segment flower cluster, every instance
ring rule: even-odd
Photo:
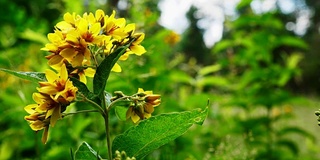
[[[34,131],[45,130],[43,134],[42,142],[46,144],[49,126],[53,127],[56,123],[58,119],[62,118],[62,114],[70,104],[75,100],[78,89],[73,84],[69,77],[75,78],[86,84],[87,82],[87,77],[94,77],[97,68],[105,58],[112,54],[118,48],[122,46],[127,46],[125,53],[121,54],[119,60],[126,60],[131,54],[142,55],[147,51],[140,44],[144,38],[144,33],[135,33],[135,24],[126,24],[125,18],[115,18],[115,10],[110,16],[106,15],[102,10],[98,10],[94,13],[84,13],[82,16],[69,13],[64,14],[63,21],[57,23],[53,33],[48,34],[49,43],[44,46],[41,50],[48,51],[50,54],[46,56],[49,66],[54,70],[46,70],[45,75],[47,81],[39,82],[40,87],[36,89],[39,91],[33,94],[33,98],[36,103],[26,106],[25,109],[30,115],[24,117],[29,122],[30,126]],[[149,102],[144,99],[138,105],[144,105],[145,111],[139,112],[139,118],[149,117],[153,110],[153,106],[147,107]],[[121,72],[121,68],[116,62],[111,71]],[[137,120],[137,116],[131,115],[132,119]],[[146,97],[147,93],[142,98]]]
[[[154,112],[154,107],[155,107],[161,104],[160,95],[156,94],[152,94],[154,93],[151,91],[145,91],[141,88],[139,88],[137,94],[132,97],[132,102],[128,110],[127,109],[126,117],[127,119],[131,118],[131,120],[135,123],[136,123],[140,120],[142,120],[146,118],[150,118],[152,113]]]
[[[44,144],[47,141],[49,125],[53,127],[56,123],[58,119],[62,118],[62,113],[71,102],[75,100],[77,89],[68,78],[68,73],[66,69],[65,65],[62,65],[60,71],[57,73],[51,70],[47,70],[45,73],[47,82],[39,82],[40,86],[41,87],[37,88],[38,92],[33,94],[33,98],[36,104],[31,104],[25,107],[25,109],[30,115],[24,117],[30,123],[30,127],[34,130],[37,131],[45,129],[43,134],[42,141]]]
[[[96,68],[99,64],[99,58],[104,58],[113,52],[117,47],[122,46],[130,42],[132,42],[127,50],[118,60],[126,60],[130,54],[141,55],[147,51],[140,44],[144,38],[144,33],[135,33],[135,24],[126,24],[126,20],[123,18],[115,18],[115,10],[110,16],[106,15],[102,10],[98,10],[94,13],[84,13],[83,16],[69,13],[64,14],[64,21],[59,22],[55,27],[54,33],[49,33],[48,36],[50,43],[46,44],[42,50],[50,52],[51,54],[45,57],[49,60],[48,63],[52,68],[59,69],[64,64],[66,65],[69,72],[75,77],[79,78],[82,82],[86,83],[86,76],[93,77]],[[121,67],[116,63],[112,70],[116,72],[121,72]]]

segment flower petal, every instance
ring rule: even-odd
[[[61,118],[61,107],[59,106],[60,107],[55,107],[53,110],[53,112],[50,119],[50,124],[53,128],[55,124],[56,124],[57,120]]]
[[[62,83],[67,81],[68,77],[68,74],[65,64],[63,64],[60,71],[60,78],[63,82]]]
[[[60,52],[60,54],[61,56],[69,60],[70,59],[74,57],[78,52],[73,48],[66,48],[64,49]]]
[[[140,119],[140,117],[134,112],[132,112],[131,117],[132,121],[135,123],[137,123]]]
[[[84,56],[82,54],[78,54],[73,58],[72,62],[71,62],[73,67],[81,66],[84,59]]]
[[[89,77],[94,77],[96,70],[95,70],[91,68],[88,68],[84,70],[85,75]]]
[[[119,64],[117,63],[116,62],[112,69],[113,72],[121,72],[122,70]]]
[[[51,58],[50,59],[48,62],[48,65],[53,66],[54,65],[61,64],[62,63],[64,58],[62,56],[58,55],[55,55]]]
[[[135,53],[135,54],[139,56],[145,53],[146,51],[144,47],[140,45],[132,45],[134,46],[130,46],[130,50]]]
[[[29,105],[28,105],[25,107],[24,108],[25,111],[30,114],[34,114],[36,112],[35,109],[35,108],[39,106],[36,104],[31,104]]]
[[[146,105],[145,103],[144,109],[146,112],[150,114],[154,112],[154,108],[153,105],[147,103]]]
[[[87,82],[87,80],[85,74],[81,73],[80,72],[79,77],[80,81],[84,83],[85,85]]]
[[[46,144],[48,137],[48,133],[49,127],[45,127],[44,129],[45,129],[43,133],[42,138],[41,140],[43,144]]]
[[[46,79],[47,79],[49,83],[53,83],[54,82],[58,79],[59,79],[59,76],[53,71],[48,69],[45,71]]]

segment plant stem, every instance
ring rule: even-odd
[[[122,101],[122,102],[130,98],[132,98],[132,96],[125,96],[120,98],[119,98],[112,102],[110,104],[107,108],[107,111],[109,111],[113,106],[114,105],[117,103]]]
[[[108,153],[108,159],[111,160],[112,160],[112,151],[111,146],[111,142],[110,138],[111,139],[110,135],[109,126],[109,120],[108,115],[107,113],[104,117],[105,122],[106,134],[107,141]]]
[[[80,113],[84,113],[95,112],[100,112],[97,110],[81,110],[79,111],[67,113],[63,113],[64,118],[66,116],[67,116]]]
[[[93,106],[94,107],[97,109],[98,109],[98,110],[103,116],[105,113],[104,108],[106,107],[102,107],[98,105],[98,104],[91,100],[85,97],[84,96],[84,100],[87,102],[91,103]],[[104,98],[104,102],[102,102],[104,106],[107,105],[103,103],[105,103],[105,99]]]
[[[102,106],[104,110],[103,118],[104,118],[106,133],[107,142],[108,154],[108,159],[111,160],[112,160],[112,153],[111,142],[110,138],[111,140],[110,134],[109,121],[108,108],[107,110],[108,106],[108,105],[105,98],[105,92],[102,92],[101,99],[102,97]]]

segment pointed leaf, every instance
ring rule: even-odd
[[[202,68],[200,69],[198,74],[203,76],[208,74],[216,72],[220,70],[221,70],[221,65],[219,64],[213,64],[215,65],[210,65]]]
[[[4,71],[5,72],[13,75],[20,78],[31,81],[37,83],[40,81],[47,81],[45,77],[45,73],[37,72],[26,72],[16,71],[0,68],[0,71]]]
[[[175,113],[164,114],[152,117],[146,120],[142,121],[136,126],[130,127],[126,132],[114,138],[112,149],[113,147],[113,152],[117,151],[125,151],[129,157],[134,157],[137,159],[141,159],[145,156],[161,146],[175,139],[183,134],[194,124],[202,124],[206,118],[208,111],[208,107],[204,110],[196,109],[195,110]]]
[[[92,100],[97,96],[91,92],[84,83],[73,77],[70,77],[70,79],[73,83],[74,86],[78,88],[78,92],[79,92],[85,96],[87,98],[91,100]]]
[[[102,159],[97,153],[94,149],[92,149],[90,145],[88,143],[84,142],[79,146],[79,147],[75,154],[75,159],[78,160],[93,160]]]
[[[294,126],[289,126],[285,127],[281,129],[278,131],[277,132],[277,136],[285,136],[289,134],[294,134],[309,138],[313,141],[316,141],[316,137],[311,133],[301,128]]]
[[[276,144],[280,146],[286,147],[294,154],[298,154],[299,152],[299,148],[295,142],[289,139],[281,139],[277,141]]]
[[[107,79],[108,79],[110,73],[112,68],[118,60],[122,54],[124,54],[126,50],[130,45],[131,43],[127,44],[129,45],[122,46],[117,49],[102,61],[100,65],[98,66],[95,74],[93,80],[93,91],[96,95],[100,95],[105,88]]]

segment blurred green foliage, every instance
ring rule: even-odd
[[[143,44],[148,52],[141,57],[132,56],[125,62],[120,62],[124,72],[118,73],[112,73],[108,81],[108,93],[120,90],[128,94],[135,93],[139,86],[162,95],[162,104],[155,109],[155,114],[188,110],[205,106],[209,98],[210,102],[209,117],[201,128],[193,129],[178,139],[154,151],[145,159],[320,159],[319,146],[315,143],[317,131],[311,128],[316,127],[316,120],[305,118],[313,116],[313,110],[308,114],[303,113],[311,110],[301,106],[311,105],[307,101],[296,98],[289,84],[303,74],[298,62],[303,61],[304,54],[309,48],[308,44],[287,30],[279,12],[275,11],[258,14],[253,13],[250,7],[251,1],[243,0],[237,7],[239,17],[235,20],[226,20],[225,25],[226,31],[222,40],[213,47],[209,49],[202,45],[189,45],[194,44],[203,44],[202,40],[194,38],[194,32],[201,33],[196,27],[197,19],[193,17],[191,26],[196,28],[190,30],[180,37],[180,43],[176,43],[179,37],[157,23],[160,13],[157,7],[158,1],[142,0],[120,1],[128,5],[119,8],[117,0],[107,1],[48,0],[42,1],[14,1],[0,0],[0,6],[6,6],[1,8],[0,27],[0,67],[20,71],[44,71],[47,67],[44,57],[47,53],[40,51],[46,42],[46,34],[52,31],[55,23],[62,18],[64,12],[76,12],[80,14],[87,11],[93,12],[98,8],[104,9],[107,15],[114,9],[118,9],[119,16],[124,16],[130,22],[136,23],[137,29],[142,31],[147,35]],[[86,141],[101,155],[106,155],[103,125],[103,119],[90,113],[69,117],[59,121],[55,127],[50,130],[50,138],[46,146],[40,143],[41,133],[34,133],[23,118],[26,114],[23,107],[32,102],[32,93],[36,90],[37,84],[21,80],[0,71],[0,112],[4,114],[0,118],[1,133],[0,138],[0,159],[70,159],[70,147],[74,152],[77,146]],[[113,137],[125,131],[132,124],[125,122],[119,122],[115,114],[111,119]],[[79,109],[91,109],[88,105],[80,103],[69,107],[69,112]],[[195,56],[197,49],[201,54],[200,58]],[[311,103],[316,107],[318,102]]]

